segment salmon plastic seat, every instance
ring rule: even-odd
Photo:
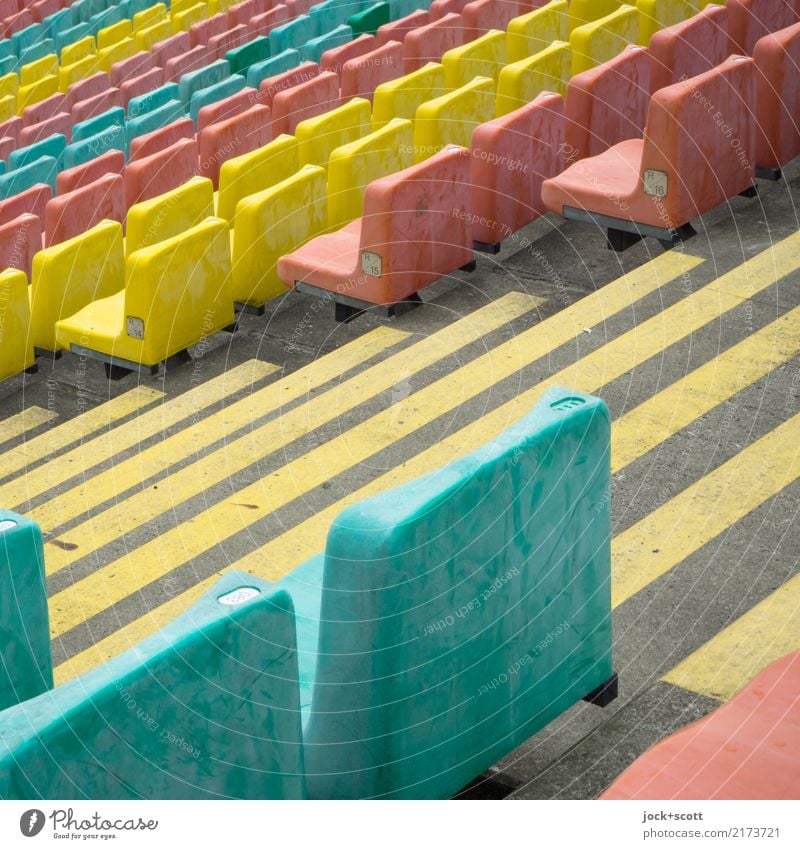
[[[42,236],[40,219],[34,215],[24,213],[10,222],[0,224],[0,269],[13,269],[23,270],[29,279],[32,268],[33,256],[42,248]]]
[[[195,139],[181,139],[169,147],[129,163],[125,172],[126,204],[128,208],[135,204],[164,193],[182,184],[198,173],[198,147]]]
[[[708,715],[675,733],[653,746],[624,771],[600,797],[605,800],[658,799],[795,800],[800,786],[800,705],[797,694],[800,690],[800,652],[794,652],[769,665],[729,701]]]
[[[463,20],[461,16],[451,13],[407,33],[403,41],[404,59],[404,69],[406,74],[419,69],[429,62],[439,62],[444,54],[449,50],[463,45],[466,40]]]
[[[653,236],[669,247],[694,233],[689,221],[737,195],[754,193],[754,162],[755,124],[752,108],[755,95],[755,64],[751,58],[733,56],[716,68],[656,92],[651,100],[643,139],[625,140],[601,154],[575,163],[558,176],[545,181],[542,188],[543,201],[550,210],[567,218],[588,222],[608,230],[609,247],[620,252],[644,236]]]
[[[405,301],[418,302],[420,289],[437,279],[460,269],[471,270],[474,266],[470,218],[471,213],[470,158],[467,149],[449,145],[444,150],[421,163],[370,183],[365,192],[363,217],[335,232],[318,237],[278,261],[278,274],[285,283],[303,292],[334,300],[336,320],[347,321],[366,309],[382,304],[391,315],[399,303]]]
[[[753,55],[756,66],[756,176],[775,180],[781,176],[781,168],[800,153],[800,22],[762,38],[756,44]]]
[[[476,249],[496,253],[502,241],[547,211],[540,196],[543,179],[557,175],[563,170],[564,102],[560,94],[542,93],[532,102],[510,113],[482,124],[474,131],[471,142],[472,224],[472,237]]]
[[[797,22],[800,15],[800,0],[727,0],[726,5],[729,14],[730,52],[752,55],[756,44],[764,35],[788,27]]]
[[[44,245],[46,247],[68,240],[90,229],[105,219],[121,222],[125,220],[125,189],[123,177],[118,174],[108,173],[91,183],[75,190],[61,194],[51,199],[46,206]]]

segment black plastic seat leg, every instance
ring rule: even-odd
[[[618,697],[618,675],[614,671],[611,676],[604,682],[585,696],[582,700],[601,707],[606,707]]]

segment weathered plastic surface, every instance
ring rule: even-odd
[[[260,36],[243,45],[233,49],[226,53],[225,57],[229,63],[232,73],[238,73],[245,74],[248,69],[254,64],[263,61],[271,56],[269,40],[266,36]]]
[[[473,239],[488,244],[499,243],[547,211],[541,199],[542,180],[558,175],[564,168],[564,100],[559,94],[544,93],[528,104],[504,116],[482,124],[473,132],[471,170],[473,224],[472,231]]]
[[[126,209],[124,180],[122,176],[117,174],[106,174],[94,182],[68,193],[60,194],[48,202],[45,215],[44,242],[45,247],[66,241],[90,229],[105,219],[124,222]]]
[[[128,209],[134,204],[156,196],[177,187],[198,173],[198,151],[197,142],[193,139],[181,139],[167,148],[129,163],[125,172],[126,202]]]
[[[110,127],[116,126],[122,128],[125,126],[125,110],[121,107],[115,107],[97,116],[88,119],[82,122],[76,122],[73,126],[72,139],[74,142],[81,141],[94,135]]]
[[[341,74],[343,64],[349,60],[368,53],[380,45],[374,35],[365,34],[340,45],[326,49],[319,59],[320,69],[324,71],[332,71]]]
[[[327,167],[329,156],[334,149],[365,136],[371,130],[371,109],[368,101],[360,98],[354,98],[348,102],[319,116],[308,119],[298,124],[295,130],[295,136],[298,142],[299,165],[313,164]]]
[[[398,41],[402,43],[407,33],[414,29],[424,26],[431,22],[430,12],[425,9],[419,9],[404,16],[396,19],[380,26],[375,35],[378,45],[382,45],[390,41]]]
[[[273,29],[289,21],[290,15],[287,5],[282,4],[278,4],[271,9],[250,19],[248,26],[251,35],[259,35],[268,36]]]
[[[269,36],[271,52],[276,55],[288,49],[300,49],[309,39],[314,38],[316,34],[313,22],[310,16],[304,14],[274,28],[270,31]]]
[[[727,0],[726,5],[729,15],[729,27],[730,37],[729,52],[751,55],[758,40],[767,34],[787,27],[797,22],[800,11],[800,2],[796,0]]]
[[[348,508],[333,523],[322,562],[307,564],[308,573],[322,571],[319,646],[304,734],[309,795],[318,798],[447,798],[611,676],[610,521],[607,498],[610,481],[610,416],[602,400],[568,390],[551,389],[528,416],[484,447],[434,473]],[[305,681],[312,677],[306,653],[313,636],[300,629],[302,604],[297,592],[301,703],[308,704]]]
[[[275,94],[272,101],[272,128],[274,137],[285,133],[292,134],[300,122],[324,113],[338,106],[340,101],[339,78],[334,72],[323,72],[311,79]]]
[[[230,325],[234,320],[231,280],[230,242],[227,222],[214,218],[208,219],[176,236],[130,254],[126,262],[124,292],[95,302],[59,322],[56,329],[58,344],[67,349],[73,344],[110,356],[151,367]]]
[[[0,636],[0,711],[52,689],[53,683],[43,545],[41,531],[35,522],[0,508]],[[18,271],[0,272],[0,292],[9,297],[13,327],[0,326],[0,379],[13,374],[8,368],[18,366],[26,368],[33,363],[33,350],[26,341],[27,281],[24,274]],[[25,347],[25,357],[19,357]]]
[[[50,157],[57,160],[66,147],[66,139],[63,135],[55,134],[26,148],[21,147],[10,154],[8,162],[10,170],[21,168],[34,163],[43,157]]]
[[[653,58],[652,83],[653,91],[688,77],[695,76],[723,62],[729,54],[728,35],[728,11],[726,7],[710,5],[688,20],[659,31],[651,38],[649,50]]]
[[[151,199],[132,206],[128,212],[126,235],[126,255],[178,235],[194,227],[214,214],[214,190],[210,180],[202,177],[193,177],[181,186]]]
[[[0,746],[0,796],[7,799],[247,798],[256,799],[301,798],[305,797],[294,613],[288,593],[240,572],[227,574],[189,611],[142,644],[76,680],[2,713],[4,734]]]
[[[180,99],[179,88],[177,84],[173,83],[166,83],[158,88],[151,90],[144,94],[130,99],[128,106],[128,118],[132,119],[157,109],[169,103]]]
[[[291,176],[299,170],[298,149],[297,141],[293,136],[283,135],[268,144],[249,153],[232,158],[224,163],[220,171],[219,191],[217,203],[217,215],[234,225],[235,213],[239,201],[251,194],[264,190]]]
[[[483,35],[492,29],[506,29],[511,20],[518,16],[520,4],[514,0],[474,0],[463,7],[462,14],[464,23],[465,41],[473,40]]]
[[[299,52],[292,50],[288,50],[271,59],[250,68],[248,72],[248,84],[254,85],[258,84],[261,100],[264,105],[271,106],[274,96],[281,91],[308,80],[318,75],[320,70],[317,63],[299,63]]]
[[[224,163],[235,156],[254,151],[269,143],[272,138],[271,109],[262,105],[254,105],[245,111],[230,118],[216,122],[199,133],[199,173],[203,176],[210,178],[217,188],[219,182],[219,176]]]
[[[206,127],[218,121],[233,117],[242,113],[252,106],[260,103],[258,90],[247,86],[233,94],[200,107],[197,116],[197,127],[200,132]]]
[[[154,68],[148,71],[122,83],[119,89],[123,104],[127,105],[133,98],[138,97],[161,86],[165,83],[164,71],[160,68]]]
[[[202,69],[208,63],[208,51],[206,46],[202,45],[198,45],[190,50],[170,59],[165,63],[164,70],[164,77],[167,82],[178,82],[185,74]]]
[[[376,2],[378,3],[366,4],[362,10],[348,17],[347,22],[352,28],[355,35],[366,34],[375,34],[380,26],[390,21],[390,4],[387,2]]]
[[[59,65],[59,60],[57,55],[53,53],[22,65],[19,70],[20,85],[27,85],[36,82],[45,76],[51,75],[57,72]]]
[[[404,76],[381,84],[375,89],[373,101],[373,129],[378,129],[394,118],[413,120],[420,105],[427,101],[440,96],[445,93],[445,74],[443,65],[429,62],[426,66]]]
[[[381,128],[333,151],[328,162],[328,224],[331,229],[340,228],[361,217],[363,213],[365,188],[374,180],[409,167],[413,164],[413,123],[403,119],[394,119]]]
[[[195,92],[191,98],[189,113],[191,118],[197,123],[200,109],[207,105],[218,101],[235,94],[245,88],[245,78],[237,74],[233,74],[224,80],[206,88]]]
[[[621,142],[600,155],[577,162],[560,175],[545,182],[541,189],[546,207],[560,215],[565,205],[663,229],[679,227],[753,185],[754,173],[755,117],[752,110],[755,94],[755,66],[753,60],[745,57],[731,57],[716,68],[658,91],[651,98],[644,138]]]
[[[108,75],[104,73],[99,73],[72,84],[66,94],[66,101],[67,105],[70,109],[74,104],[99,94],[110,87],[110,81]]]
[[[211,37],[224,32],[228,26],[226,15],[220,13],[208,18],[192,23],[188,30],[191,46],[194,47],[199,44],[206,45]],[[181,24],[186,20],[182,19]]]
[[[130,143],[129,161],[134,161],[151,155],[167,148],[182,139],[194,139],[194,124],[190,118],[182,118],[151,132],[132,139]]]
[[[800,687],[800,652],[794,652],[769,665],[729,701],[708,715],[671,735],[648,750],[619,776],[600,798],[608,800],[631,799],[743,799],[797,800],[800,783],[800,726],[797,698]]]
[[[322,233],[327,228],[325,169],[308,164],[292,176],[263,191],[249,195],[237,204],[233,243],[233,296],[235,301],[257,307],[287,291],[277,272],[277,263],[280,257],[296,249],[310,239]]]
[[[19,167],[12,171],[0,177],[0,198],[5,199],[24,191],[40,183],[45,183],[52,188],[55,186],[56,174],[59,166],[56,158],[45,156],[27,165]]]
[[[495,83],[491,78],[477,76],[469,83],[425,103],[417,109],[414,124],[415,161],[420,162],[437,153],[448,144],[453,144],[468,147],[474,130],[480,124],[493,119],[495,111]]]
[[[117,222],[104,221],[85,233],[41,251],[34,257],[31,287],[31,325],[34,346],[47,351],[59,350],[56,342],[55,325],[59,319],[73,315],[95,300],[108,297],[124,287],[124,265],[122,225]]]
[[[0,224],[0,268],[5,269],[9,268],[23,271],[29,279],[31,273],[33,257],[42,247],[42,237],[41,222],[39,217],[24,213],[17,218],[6,223]]]
[[[133,37],[129,37],[97,52],[97,65],[99,69],[108,74],[110,74],[112,68],[130,58],[138,51]]]
[[[464,44],[466,39],[461,15],[449,14],[407,33],[403,42],[404,54],[404,67],[405,73],[410,73],[422,67],[429,62],[439,62],[447,51]]]
[[[113,126],[84,141],[72,143],[66,147],[62,157],[62,168],[69,169],[81,165],[110,150],[118,150],[125,152],[127,145],[127,140],[125,128]]]
[[[52,190],[50,186],[45,184],[38,184],[28,189],[0,202],[0,224],[6,224],[25,214],[30,214],[39,218],[40,222],[44,220],[45,208],[47,203],[52,196]]]
[[[623,5],[604,17],[577,27],[570,34],[570,43],[572,51],[572,74],[578,74],[612,58],[622,51],[627,44],[638,43],[639,12],[634,6]]]
[[[123,174],[125,166],[125,159],[123,151],[112,149],[80,165],[61,171],[58,175],[56,183],[57,193],[62,194],[92,183],[107,173]]]
[[[75,122],[81,122],[102,114],[111,109],[117,107],[123,107],[127,104],[119,88],[110,88],[105,91],[77,103],[72,108],[71,113],[72,117]]]
[[[800,128],[797,123],[800,112],[800,22],[761,39],[756,44],[753,55],[756,66],[756,166],[778,168],[786,164],[800,153]]]
[[[23,126],[29,126],[40,122],[57,114],[66,108],[66,99],[64,94],[57,93],[37,103],[26,108],[22,114],[22,120]]]
[[[183,32],[179,32],[155,46],[152,51],[153,60],[156,65],[163,68],[169,60],[178,57],[192,48],[189,33]]]
[[[653,58],[649,51],[637,45],[629,45],[620,55],[569,80],[566,102],[565,146],[566,164],[601,153],[610,147],[624,140],[643,136],[653,84]]]
[[[224,80],[230,76],[230,69],[227,60],[218,60],[197,70],[185,74],[180,78],[179,85],[180,97],[183,103],[188,106],[194,93]]]
[[[224,32],[211,37],[208,42],[209,58],[213,58],[224,60],[227,53],[242,45],[248,36],[248,28],[242,24],[228,29]]]
[[[654,33],[664,28],[669,27],[688,19],[697,13],[699,4],[693,0],[636,0],[636,6],[639,11],[639,44],[646,47]]]
[[[403,57],[403,47],[399,42],[390,41],[361,56],[350,59],[344,63],[341,73],[341,95],[343,100],[352,97],[361,97],[371,101],[378,86],[397,78],[402,71]]]
[[[448,14],[461,14],[464,8],[470,0],[435,0],[430,5],[430,12],[431,20],[437,20]]]
[[[619,8],[620,4],[619,0],[569,0],[569,16],[568,25],[570,34],[576,28],[585,24],[596,21],[610,14]]]
[[[278,273],[287,286],[302,281],[322,289],[374,304],[393,304],[406,299],[429,283],[462,267],[473,260],[472,239],[468,217],[471,206],[469,179],[469,153],[462,148],[451,146],[421,163],[405,170],[372,182],[366,189],[363,217],[338,231],[317,238],[279,261]]]
[[[542,92],[550,92],[566,94],[567,83],[570,77],[572,59],[570,45],[565,42],[555,41],[548,47],[528,58],[509,63],[500,71],[497,88],[496,115],[501,116],[513,111],[529,103]]]
[[[17,109],[21,114],[25,108],[58,93],[59,89],[59,77],[55,75],[49,75],[36,82],[26,86],[20,86],[17,95]]]
[[[20,131],[19,142],[20,147],[32,145],[55,134],[59,134],[70,140],[72,128],[72,117],[67,113],[59,113],[50,118],[24,128]]]
[[[455,89],[469,82],[476,76],[490,77],[496,80],[501,69],[506,64],[506,32],[492,30],[478,39],[447,51],[441,60],[445,70],[445,80],[447,89]]]

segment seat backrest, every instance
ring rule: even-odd
[[[170,191],[132,206],[127,214],[126,247],[126,255],[173,237],[195,226],[207,218],[212,217],[214,210],[214,195],[211,181],[202,177],[193,177],[184,184]]]
[[[444,54],[448,51],[463,44],[467,39],[462,16],[450,13],[409,32],[405,35],[403,43],[404,57],[404,68],[406,75],[422,67],[429,62],[440,62]]]
[[[464,41],[474,40],[492,29],[506,29],[510,21],[519,15],[521,4],[512,0],[472,0],[462,9],[462,14],[464,26]]]
[[[51,185],[39,183],[5,200],[0,200],[0,224],[5,224],[25,213],[37,216],[40,221],[44,221],[46,205],[53,195]]]
[[[406,34],[412,30],[430,23],[431,19],[429,11],[425,9],[418,9],[409,14],[384,24],[379,27],[375,35],[378,45],[382,45],[390,41],[396,41],[403,42]]]
[[[197,116],[197,128],[198,133],[215,122],[230,118],[240,114],[252,106],[260,103],[260,98],[257,89],[250,87],[244,87],[238,91],[224,98],[207,103],[199,108]]]
[[[98,73],[84,79],[76,82],[71,85],[67,91],[66,96],[66,105],[69,110],[77,103],[99,94],[103,91],[110,87],[110,80],[108,74],[104,73]]]
[[[279,93],[316,77],[320,72],[319,64],[312,62],[305,62],[285,70],[280,71],[262,79],[259,85],[260,100],[263,105],[271,107],[274,97]]]
[[[232,323],[234,318],[231,284],[231,255],[228,223],[218,218],[208,218],[188,230],[130,254],[125,263],[125,318],[128,335],[142,340],[142,362],[157,363],[217,332]]]
[[[728,10],[730,39],[729,52],[751,56],[758,40],[767,34],[787,27],[797,22],[800,15],[800,2],[796,0],[727,0],[726,5]]]
[[[124,107],[126,103],[119,88],[110,88],[94,96],[78,102],[72,107],[71,113],[72,117],[75,122],[81,122],[101,114],[115,107]]]
[[[732,56],[720,65],[701,74],[659,90],[652,96],[645,129],[640,175],[645,194],[653,197],[657,207],[663,205],[665,226],[671,226],[668,222],[686,222],[731,198],[753,185],[755,159],[755,115],[753,110],[756,78],[754,61],[749,58]]]
[[[565,164],[569,165],[583,158],[596,155],[623,140],[642,137],[652,91],[653,59],[649,51],[639,46],[629,45],[623,52],[611,60],[571,78],[568,85],[566,101],[566,120],[564,146]]]
[[[31,273],[33,257],[42,247],[42,232],[40,219],[36,216],[25,213],[15,219],[0,225],[0,269],[12,268],[23,271],[29,279]]]
[[[40,122],[24,128],[20,131],[18,143],[20,147],[30,146],[55,134],[59,134],[69,140],[71,136],[72,126],[72,117],[67,113],[62,112]]]
[[[323,72],[309,80],[277,93],[272,100],[272,124],[274,136],[286,133],[293,133],[300,122],[328,111],[338,106],[340,101],[339,76],[331,72]]]
[[[56,185],[58,195],[69,192],[91,183],[98,179],[107,173],[124,174],[125,168],[125,157],[121,150],[112,149],[80,165],[61,171],[58,175]]]
[[[497,117],[513,111],[530,102],[543,91],[565,94],[567,83],[570,79],[572,58],[570,45],[566,42],[556,41],[530,57],[508,64],[501,70],[498,78],[496,112]]]
[[[321,70],[335,72],[341,75],[342,67],[346,61],[369,52],[379,46],[376,36],[365,34],[327,50],[321,56],[319,64]]]
[[[506,61],[506,32],[492,30],[477,39],[449,50],[443,55],[441,61],[445,71],[445,84],[448,89],[454,89],[469,82],[476,76],[490,77],[496,80]]]
[[[35,346],[48,351],[56,351],[55,324],[60,319],[72,316],[94,300],[111,296],[124,287],[124,262],[122,226],[119,222],[103,221],[88,231],[64,242],[42,250],[34,256],[31,289],[32,334]]]
[[[403,45],[395,41],[389,41],[360,56],[352,58],[344,63],[341,73],[341,92],[342,100],[352,97],[360,97],[372,101],[377,86],[396,78],[401,73],[403,66]]]
[[[0,177],[0,199],[7,199],[40,183],[46,183],[54,189],[58,165],[57,159],[50,156],[44,156],[24,166],[19,167]]]
[[[181,118],[173,122],[151,132],[132,138],[130,142],[129,158],[131,162],[153,154],[170,146],[181,139],[194,139],[194,125],[190,118]]]
[[[121,222],[125,221],[125,189],[123,176],[116,174],[106,174],[90,184],[64,194],[58,195],[48,202],[45,215],[44,242],[45,247],[65,241],[90,229],[104,219]]]
[[[180,139],[169,147],[145,157],[140,158],[128,164],[125,174],[126,204],[129,209],[134,204],[161,194],[182,184],[198,173],[199,166],[197,141],[193,139]]]
[[[572,51],[572,75],[578,74],[606,61],[615,56],[628,44],[636,44],[638,40],[639,13],[635,6],[621,5],[608,15],[572,29],[569,39]]]
[[[234,74],[218,83],[196,92],[192,96],[189,111],[190,116],[197,124],[200,110],[207,105],[212,104],[237,93],[245,88],[245,80],[243,76]]]
[[[728,24],[729,13],[726,7],[713,4],[707,6],[700,12],[687,20],[656,32],[650,40],[649,49],[653,59],[652,91],[686,78],[695,76],[725,60],[729,54]]]
[[[326,166],[331,153],[334,149],[360,138],[369,133],[371,126],[371,109],[369,101],[361,98],[354,98],[346,103],[321,115],[310,118],[298,124],[294,133],[298,143],[299,165],[309,164]]]
[[[610,480],[610,415],[602,400],[561,388],[547,391],[531,413],[494,440],[435,472],[345,509],[332,524],[326,544],[314,691],[304,733],[309,792],[313,798],[448,798],[509,751],[607,679],[611,673],[610,524],[607,496]],[[436,751],[436,769],[431,769],[431,753]],[[536,649],[551,634],[546,650]]]
[[[221,168],[226,161],[236,156],[255,151],[272,141],[272,117],[270,108],[262,105],[254,105],[244,112],[213,124],[199,133],[200,174],[211,179],[214,185],[218,187]]]
[[[757,70],[756,123],[756,165],[771,168],[780,168],[800,153],[800,22],[761,38],[756,44],[753,55]]]
[[[10,169],[18,169],[34,163],[42,157],[47,156],[57,159],[62,155],[67,143],[65,136],[58,134],[54,134],[27,147],[20,147],[9,155],[8,165]]]
[[[63,154],[62,162],[64,169],[70,169],[87,162],[110,150],[124,151],[127,147],[126,130],[116,125],[99,132],[94,136],[79,142],[68,144]]]
[[[415,166],[371,182],[366,189],[361,234],[361,254],[364,274],[371,277],[389,277],[395,289],[401,290],[403,275],[407,275],[416,284],[412,291],[441,276],[443,265],[455,270],[472,258],[471,239],[467,215],[471,207],[469,175],[469,153],[463,147],[450,146]],[[364,253],[379,257],[378,268],[364,260]],[[467,258],[460,262],[466,245],[469,249]],[[456,259],[450,262],[450,255],[456,255]]]
[[[22,120],[23,126],[29,126],[39,123],[44,120],[50,118],[66,109],[66,99],[64,94],[60,93],[56,93],[27,107],[22,114]]]
[[[395,117],[413,121],[418,107],[423,103],[444,93],[445,89],[445,75],[443,65],[435,63],[429,63],[422,68],[394,80],[388,81],[378,86],[375,90],[373,101],[373,129],[379,129]]]
[[[229,63],[232,73],[245,74],[248,68],[254,64],[270,57],[271,53],[268,37],[258,36],[252,40],[230,50],[219,57],[226,59]]]

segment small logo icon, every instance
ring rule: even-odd
[[[45,823],[45,815],[41,810],[35,809],[31,809],[22,814],[20,821],[20,829],[23,835],[29,837],[33,837],[39,834],[43,828]]]

